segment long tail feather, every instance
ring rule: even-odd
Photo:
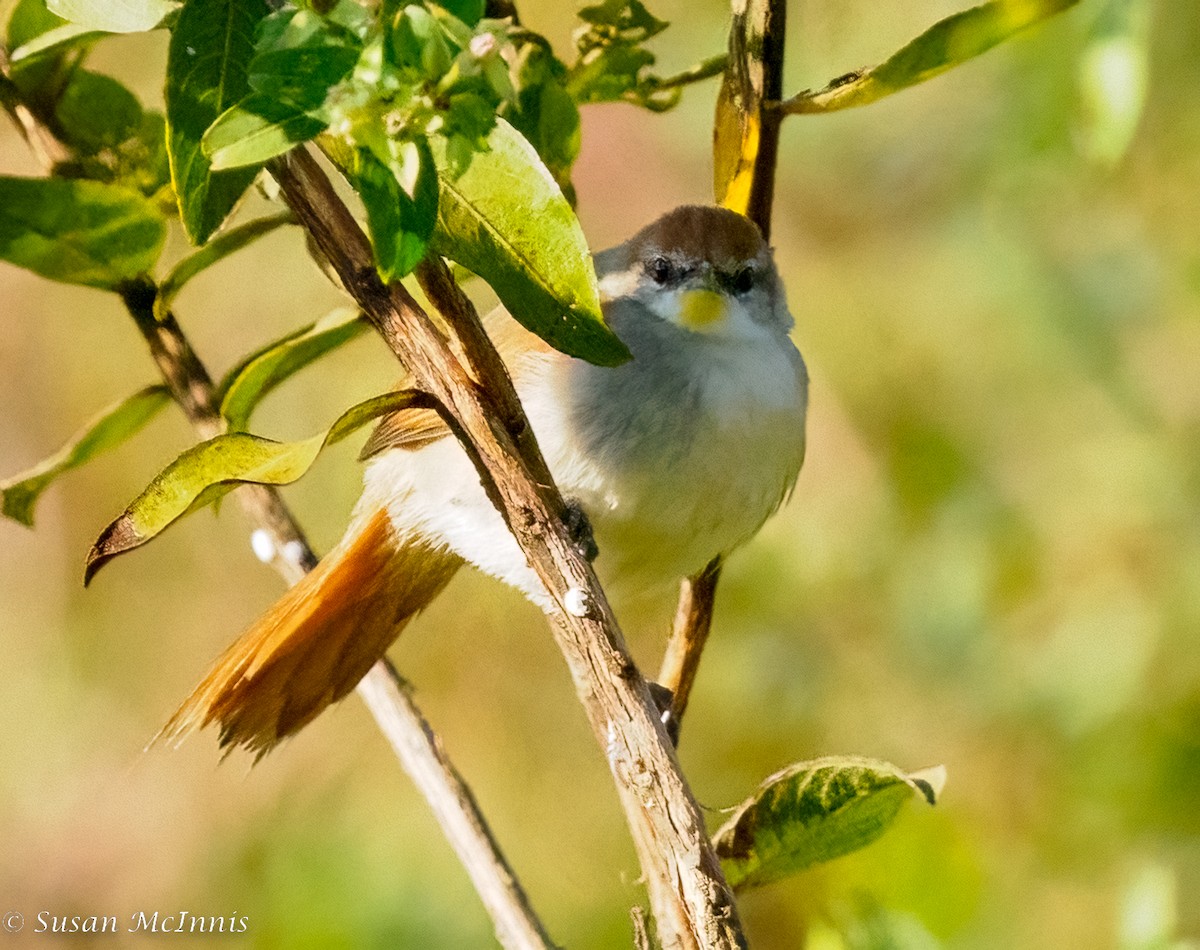
[[[295,586],[221,655],[212,668],[159,734],[171,740],[217,721],[221,746],[243,746],[261,757],[283,738],[294,733],[351,690],[394,641],[408,621],[438,594],[462,562],[453,553],[418,543],[398,543],[386,513],[382,508],[349,534],[304,580]]]

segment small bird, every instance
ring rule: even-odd
[[[770,249],[753,222],[719,207],[683,206],[670,211],[625,242],[594,256],[605,320],[634,356],[620,367],[600,367],[555,351],[498,308],[484,322],[510,373],[556,484],[588,515],[599,551],[596,567],[606,588],[636,592],[674,583],[746,543],[792,491],[804,457],[808,373],[788,334],[793,323]],[[171,737],[217,722],[222,746],[241,746],[261,755],[351,691],[415,615],[434,599],[464,562],[508,583],[544,609],[553,603],[486,494],[467,454],[433,410],[411,410],[384,417],[364,447],[364,489],[345,536],[318,566],[233,643],[163,729]]]

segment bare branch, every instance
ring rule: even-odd
[[[699,574],[683,580],[672,632],[657,681],[670,692],[671,698],[666,725],[677,746],[683,718],[711,627],[717,582],[720,576],[721,562],[716,558]]]
[[[538,920],[524,892],[508,866],[484,820],[473,795],[444,752],[439,738],[435,735],[412,700],[407,685],[386,658],[373,666],[357,689],[412,780],[424,796],[473,883],[495,925],[497,938],[509,950],[553,947],[553,943]]]
[[[547,613],[594,733],[609,762],[633,833],[661,932],[680,934],[673,946],[711,948],[744,946],[737,910],[704,827],[704,818],[684,779],[645,682],[627,652],[621,634],[589,562],[574,541],[564,521],[565,505],[552,480],[540,477],[546,468],[523,416],[519,444],[506,424],[498,424],[494,406],[517,400],[506,376],[489,371],[490,356],[469,359],[480,379],[473,379],[432,321],[400,283],[384,286],[376,274],[368,240],[314,159],[302,147],[270,165],[286,199],[355,300],[422,388],[438,398],[457,419],[468,438],[482,479],[557,608]],[[449,308],[442,315],[461,338],[475,335]]]
[[[496,842],[469,789],[444,752],[441,743],[404,688],[403,682],[386,658],[375,664],[357,688],[404,769],[426,798],[448,841],[462,860],[493,921],[498,939],[509,950],[541,950],[553,946]],[[226,423],[219,411],[212,379],[171,312],[155,314],[159,287],[148,277],[122,287],[121,298],[142,334],[170,392],[202,440],[224,433]],[[273,553],[269,562],[289,584],[297,583],[319,560],[277,490],[263,485],[243,485],[235,492],[250,522],[266,533]],[[67,149],[19,100],[2,102],[45,167],[69,156]],[[0,81],[8,82],[2,71],[5,62],[0,57]]]

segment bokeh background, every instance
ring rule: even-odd
[[[859,111],[788,120],[782,139],[774,240],[813,381],[808,460],[792,502],[725,571],[711,645],[684,731],[681,760],[713,821],[777,767],[822,753],[860,753],[915,768],[944,762],[950,781],[936,809],[912,806],[884,839],[858,854],[744,897],[750,942],[758,948],[1179,948],[1200,946],[1200,21],[1194,0],[1085,0],[1074,10],[939,79]],[[0,522],[0,911],[130,915],[136,911],[248,917],[244,938],[173,938],[181,946],[462,948],[492,944],[489,922],[449,849],[355,696],[256,767],[236,756],[221,765],[212,735],[144,754],[142,747],[220,649],[280,592],[280,580],[252,556],[237,505],[195,516],[81,588],[83,555],[101,527],[192,437],[181,416],[168,411],[134,442],[58,483],[41,502],[36,530]],[[495,583],[464,572],[392,652],[469,781],[556,939],[573,948],[627,947],[638,872],[608,777],[540,615]],[[103,406],[155,379],[133,324],[107,294],[53,284],[0,263],[0,477],[29,467]],[[677,111],[659,117],[621,105],[587,108],[577,175],[581,219],[595,247],[612,244],[675,203],[710,201],[712,82],[690,89]],[[179,300],[178,316],[212,370],[341,303],[291,233],[277,233],[194,281]],[[945,1],[792,0],[786,86],[795,91],[881,58],[959,5]],[[278,438],[312,434],[397,374],[384,345],[366,336],[286,385],[261,408],[255,429]],[[337,539],[357,492],[356,445],[341,445],[286,495],[321,550]],[[675,24],[653,44],[667,73],[723,48],[727,8],[714,0],[657,0],[651,10]],[[102,43],[92,60],[160,104],[165,34]],[[670,604],[625,618],[637,657],[655,669]],[[523,19],[567,49],[570,5],[525,0]],[[37,174],[16,133],[0,129],[0,174]],[[0,946],[52,946],[27,931]],[[95,946],[137,945],[128,935]]]

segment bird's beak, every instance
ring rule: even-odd
[[[724,294],[705,288],[685,290],[682,294],[680,300],[681,307],[680,324],[687,329],[699,332],[706,332],[716,328],[726,317],[728,310],[727,299]]]

